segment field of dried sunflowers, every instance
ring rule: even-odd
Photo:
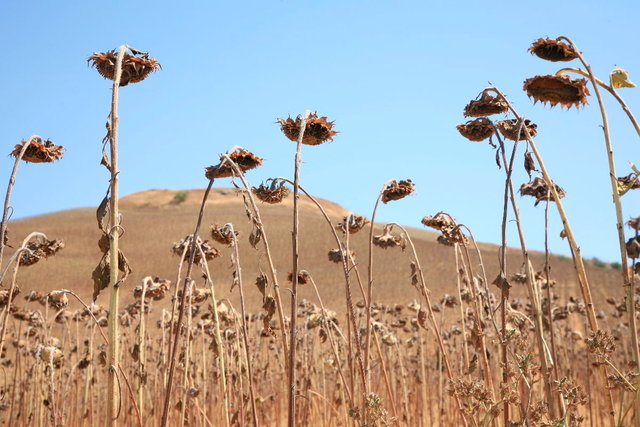
[[[482,256],[470,230],[444,211],[422,218],[423,226],[439,231],[438,242],[454,252],[455,266],[451,295],[434,296],[425,279],[425,268],[407,229],[398,223],[385,224],[377,235],[373,228],[379,204],[395,203],[416,191],[411,179],[389,180],[382,185],[370,218],[349,214],[336,224],[319,201],[299,185],[303,145],[319,145],[336,137],[333,122],[309,111],[296,117],[278,120],[285,137],[296,143],[293,179],[277,177],[252,188],[244,174],[262,164],[262,159],[241,146],[232,148],[204,171],[209,183],[195,218],[194,231],[175,243],[177,281],[147,276],[136,287],[124,286],[132,270],[119,244],[123,229],[118,196],[118,100],[120,87],[143,81],[161,66],[153,57],[127,46],[90,56],[89,63],[114,84],[101,160],[111,179],[96,213],[102,256],[92,274],[94,300],[103,292],[110,294],[106,307],[84,300],[71,288],[42,293],[17,287],[20,271],[64,249],[65,243],[36,231],[26,236],[11,236],[11,247],[7,230],[11,194],[20,162],[53,162],[62,158],[65,149],[36,135],[15,146],[0,230],[0,343],[3,380],[0,389],[0,415],[5,425],[120,425],[161,426],[300,425],[319,426],[448,425],[483,426],[640,425],[636,284],[640,270],[640,216],[624,223],[621,196],[640,187],[640,170],[617,178],[601,89],[606,89],[623,108],[640,137],[640,127],[616,89],[633,86],[624,69],[614,68],[608,84],[596,78],[575,44],[567,38],[535,40],[529,52],[552,62],[579,60],[583,68],[563,68],[554,75],[536,76],[526,80],[523,88],[534,101],[571,108],[583,106],[593,90],[601,112],[620,247],[620,284],[627,293],[624,302],[610,298],[602,308],[594,304],[585,264],[561,201],[566,192],[552,180],[535,143],[538,125],[520,115],[497,87],[486,88],[462,110],[470,120],[456,127],[462,136],[474,142],[487,140],[505,177],[499,273],[488,278]],[[545,218],[556,208],[564,227],[562,235],[570,246],[580,294],[562,301],[557,294],[547,251],[543,269],[534,269],[519,214],[517,192],[545,205]],[[327,307],[311,272],[300,267],[300,205],[299,199],[309,199],[323,216],[335,245],[327,250],[328,260],[338,265],[343,273],[342,307]],[[409,304],[376,304],[376,272],[384,266],[374,262],[374,250],[404,250],[410,260],[410,282],[422,299]],[[239,194],[252,229],[246,242],[231,224],[203,225],[206,202],[214,181],[229,177]],[[291,270],[277,272],[259,207],[281,202],[292,193]],[[239,305],[218,296],[209,268],[225,247],[231,251],[233,291],[238,293]],[[259,252],[264,271],[256,277],[243,277],[239,246],[247,243]],[[511,216],[519,234],[519,271],[507,270],[506,230]],[[523,164],[531,180],[516,189],[511,179],[515,164]],[[351,242],[355,233],[368,234],[367,249],[357,255]],[[260,292],[262,306],[247,306],[245,292]],[[517,282],[526,289],[527,299],[515,298],[509,293]],[[298,299],[298,287],[312,287],[314,299]],[[121,307],[122,293],[130,293],[134,302]],[[497,113],[507,117],[496,121],[489,118]]]

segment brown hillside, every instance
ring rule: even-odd
[[[176,281],[178,258],[169,250],[174,243],[193,231],[203,190],[190,190],[182,203],[176,203],[176,190],[160,190],[156,189],[129,195],[121,199],[124,233],[120,243],[134,271],[125,285],[123,295],[124,303],[133,299],[130,291],[147,274]],[[51,238],[64,239],[66,247],[54,257],[29,267],[20,267],[18,283],[24,294],[31,289],[45,291],[62,288],[74,289],[88,302],[91,298],[92,288],[91,273],[101,257],[97,244],[100,234],[96,225],[95,208],[80,208],[10,222],[10,244],[16,247],[29,232],[41,231]],[[328,261],[327,252],[336,246],[327,224],[315,206],[303,197],[301,205],[300,267],[312,273],[327,307],[342,311],[344,306],[344,282],[340,266]],[[209,225],[231,222],[240,235],[242,273],[251,312],[260,310],[259,294],[253,285],[261,267],[266,271],[266,260],[247,243],[251,227],[245,214],[241,196],[232,189],[213,189],[206,207],[202,233],[207,239]],[[419,296],[409,281],[409,253],[396,248],[384,250],[374,247],[374,300],[386,303],[407,303]],[[443,294],[457,294],[453,249],[436,243],[436,233],[412,228],[410,232],[418,251],[434,301],[439,301]],[[291,268],[291,196],[281,205],[259,205],[283,289],[287,286],[286,277]],[[622,293],[618,271],[590,266],[588,270],[597,309],[604,309],[604,298],[608,296],[620,297]],[[219,247],[224,256],[209,263],[219,298],[229,298],[235,303],[238,293],[229,294],[231,271],[230,248]],[[556,290],[563,302],[571,295],[579,296],[572,264],[568,259],[554,257],[552,261],[552,276],[559,282]],[[351,246],[360,262],[361,276],[366,277],[367,233],[366,229],[352,236]],[[497,246],[480,244],[490,282],[497,274]],[[347,211],[334,203],[321,201],[335,224]],[[518,251],[511,249],[510,273],[519,270],[521,262]],[[315,301],[312,289],[303,286],[300,296]],[[543,261],[542,254],[533,253],[535,268],[541,268]],[[524,296],[524,288],[516,283],[512,295]],[[106,303],[106,291],[97,302]],[[359,292],[354,281],[354,294],[358,300]],[[474,265],[475,272],[480,273],[479,265]],[[285,291],[283,298],[288,301]]]

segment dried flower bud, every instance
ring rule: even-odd
[[[25,266],[33,265],[43,258],[47,258],[57,253],[57,252],[65,247],[64,241],[56,240],[36,239],[27,243],[26,247],[29,251],[23,251],[20,256],[20,265]]]
[[[508,112],[508,105],[506,101],[496,96],[492,96],[487,92],[483,91],[480,95],[478,99],[470,101],[464,108],[464,117],[482,117],[495,114],[504,113]]]
[[[48,139],[44,141],[39,137],[33,139],[23,154],[22,160],[26,162],[37,163],[49,163],[61,159],[64,153],[64,147],[56,145]],[[11,152],[11,156],[18,157],[27,141],[22,140],[20,144],[15,145],[14,150]]]
[[[232,232],[232,228],[227,224],[223,225],[225,226],[221,226],[215,225],[210,227],[212,239],[221,244],[226,245],[232,245],[234,241],[234,233],[237,238],[238,232],[236,231]]]
[[[161,65],[153,58],[149,58],[148,53],[137,52],[130,49],[131,53],[125,53],[122,62],[122,72],[119,86],[123,87],[130,83],[136,83],[142,81],[152,72],[161,69]],[[93,53],[87,60],[91,66],[95,67],[101,76],[107,79],[114,80],[116,72],[115,68],[116,64],[117,54],[116,50],[100,53]]]
[[[271,180],[271,183],[268,187],[262,184],[258,187],[253,187],[252,192],[263,202],[270,204],[276,204],[281,202],[288,196],[289,192],[288,188],[285,185],[285,181],[277,182],[277,180]]]
[[[488,118],[480,117],[462,124],[458,124],[456,128],[462,136],[469,140],[478,142],[486,139],[493,135],[495,131],[492,123]]]
[[[494,123],[504,138],[515,141],[522,141],[527,140],[525,129],[528,131],[530,137],[533,138],[537,136],[537,125],[529,120],[525,120],[523,125],[521,126],[515,118],[511,120],[504,120]]]
[[[535,177],[533,181],[523,184],[520,188],[520,195],[528,195],[536,198],[535,206],[541,201],[555,201],[549,187],[544,179],[539,177]],[[554,182],[555,189],[559,197],[563,198],[566,194],[564,190],[556,184]]]
[[[311,277],[307,270],[301,270],[298,272],[297,283],[301,285],[307,284],[311,281]],[[289,273],[287,279],[289,282],[293,282],[293,273]]]
[[[386,204],[390,201],[395,200],[399,200],[411,194],[415,191],[415,186],[410,179],[398,181],[392,180],[385,188],[382,193],[382,202]]]
[[[567,42],[545,38],[547,39],[539,38],[532,45],[528,50],[533,54],[543,59],[554,62],[564,61],[562,62],[570,61],[578,57],[576,51]]]
[[[359,231],[367,225],[370,221],[364,217],[359,215],[352,215],[344,216],[342,222],[336,225],[336,229],[345,233],[348,229],[349,234],[353,234]]]
[[[308,145],[318,145],[332,139],[338,132],[332,130],[334,123],[327,121],[327,117],[318,117],[316,113],[311,113],[307,119],[306,126],[303,137],[302,143]],[[297,142],[299,137],[302,120],[302,116],[298,115],[295,120],[290,117],[286,119],[277,119],[277,122],[281,125],[281,129],[285,136],[292,141]]]
[[[564,75],[545,75],[543,76],[536,76],[525,80],[523,88],[529,97],[533,98],[535,102],[539,101],[545,103],[549,103],[552,107],[559,104],[568,108],[572,106],[578,107],[587,103],[587,96],[590,94],[586,86],[587,81],[584,79],[573,79]]]
[[[228,155],[229,159],[235,163],[242,173],[256,168],[262,164],[263,159],[254,155],[254,154],[242,148],[238,148]],[[234,168],[228,164],[228,160],[223,157],[217,166],[210,166],[205,168],[206,172],[204,176],[208,179],[231,177],[236,174]]]

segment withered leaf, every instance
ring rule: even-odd
[[[328,337],[328,335],[324,328],[319,328],[319,336],[322,343],[325,343]]]
[[[417,264],[413,262],[412,261],[410,265],[411,269],[411,277],[410,275],[411,283],[412,285],[417,287],[418,283],[418,273]]]
[[[525,151],[524,161],[524,165],[525,169],[531,180],[531,174],[532,172],[537,170],[535,167],[535,163],[533,159],[532,154],[531,152],[527,151],[526,153]]]
[[[469,365],[467,371],[464,373],[468,375],[473,373],[476,369],[478,365],[478,357],[475,353],[472,359],[469,363]]]
[[[267,276],[263,273],[261,273],[256,279],[256,286],[262,295],[263,297],[263,301],[266,296],[266,289],[268,285],[268,280]]]
[[[96,300],[102,290],[108,287],[110,282],[110,271],[109,252],[106,252],[101,259],[99,263],[93,271],[92,274],[92,278],[94,283],[93,300],[94,302]],[[117,284],[124,282],[132,272],[127,259],[122,251],[118,251],[118,268],[123,274]]]
[[[427,317],[427,313],[425,310],[421,309],[419,309],[418,314],[418,318],[417,316],[418,323],[423,329],[428,330],[428,328],[426,324]]]
[[[262,236],[262,232],[260,228],[256,227],[254,227],[249,237],[249,241],[251,245],[254,249],[257,249],[257,245],[261,240]]]
[[[108,213],[109,207],[109,192],[106,193],[108,194],[104,197],[96,211],[96,217],[99,229],[104,233],[107,234],[108,232],[103,222]]]
[[[263,318],[263,333],[273,336],[275,336],[274,331],[270,328],[270,323],[275,313],[276,309],[276,304],[275,299],[271,296],[266,296],[264,302],[263,307],[262,307],[265,311],[265,315]]]
[[[502,292],[505,297],[505,298],[509,299],[509,291],[511,287],[511,286],[508,281],[503,272],[500,272],[496,278],[492,283],[494,285],[498,287]]]

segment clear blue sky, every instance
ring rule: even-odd
[[[5,45],[0,61],[2,84],[0,139],[8,155],[14,145],[34,132],[68,148],[64,159],[52,165],[21,164],[12,201],[16,218],[76,207],[97,206],[107,189],[107,171],[98,164],[112,85],[87,66],[86,59],[93,51],[105,51],[126,43],[159,59],[164,69],[140,84],[131,84],[121,90],[121,195],[153,188],[187,189],[206,186],[202,168],[217,162],[217,155],[237,143],[265,158],[264,166],[248,175],[252,184],[276,175],[292,176],[294,144],[283,137],[274,119],[313,110],[334,120],[340,133],[333,143],[303,149],[302,183],[311,193],[337,202],[351,210],[369,216],[379,189],[387,179],[412,178],[418,189],[413,197],[381,207],[378,219],[420,227],[421,217],[444,209],[471,228],[479,241],[499,242],[504,173],[495,166],[494,153],[486,143],[470,143],[459,135],[454,126],[464,121],[461,109],[491,81],[506,93],[520,112],[538,124],[537,142],[553,178],[568,192],[564,202],[585,256],[617,261],[617,243],[600,118],[594,96],[584,109],[567,111],[533,104],[521,89],[523,80],[536,74],[551,74],[561,66],[532,57],[526,49],[538,37],[566,35],[573,38],[602,79],[616,65],[626,68],[640,85],[639,2],[623,1],[605,9],[600,1],[508,2],[335,1],[169,2],[4,1],[0,2],[0,34]],[[628,159],[640,165],[640,140],[613,100],[607,97],[619,176],[629,172]],[[531,198],[520,198],[520,205],[530,248],[543,249],[543,203],[535,209]],[[640,215],[640,189],[623,197],[625,218]],[[556,237],[561,229],[553,210],[551,250],[567,255],[568,245]],[[640,114],[640,89],[621,89],[622,97]],[[5,188],[13,158],[0,154],[0,185]],[[527,181],[519,159],[516,184]],[[510,245],[518,245],[513,232]]]

